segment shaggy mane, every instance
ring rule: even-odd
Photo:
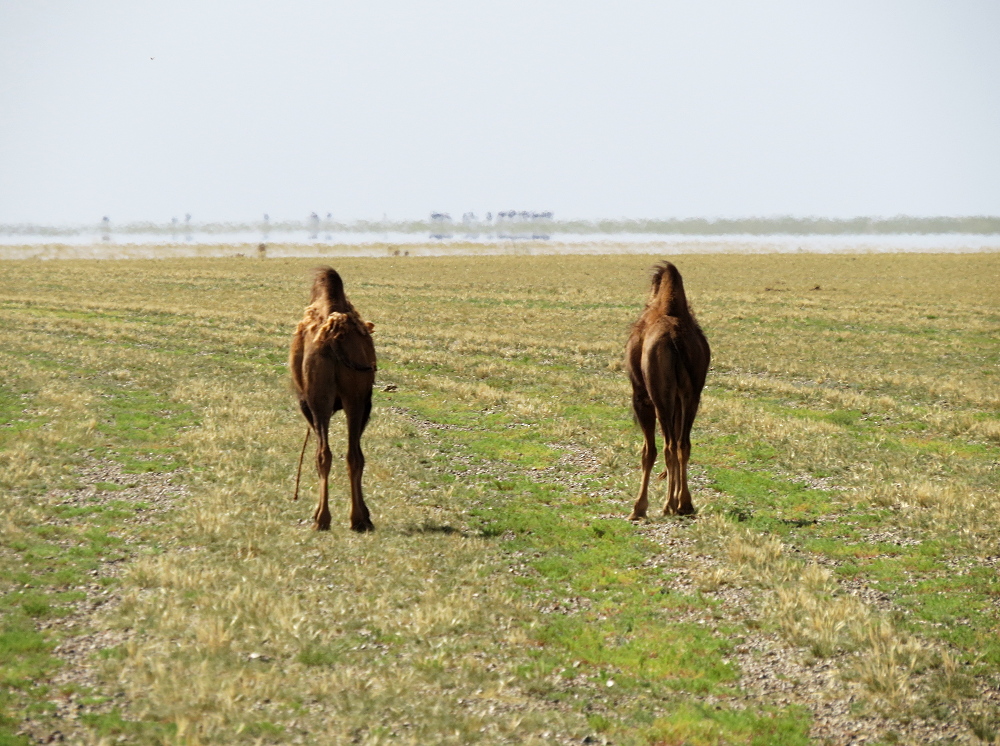
[[[320,301],[316,301],[305,308],[303,317],[297,327],[297,333],[307,335],[317,344],[328,344],[336,341],[346,333],[352,331],[363,336],[370,335],[374,325],[363,320],[360,315],[352,306],[348,312],[334,311],[326,315]]]

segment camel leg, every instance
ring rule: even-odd
[[[665,441],[664,451],[665,467],[663,474],[667,480],[666,498],[663,510],[664,515],[678,514],[680,507],[681,475],[679,467],[680,457],[680,443],[677,434],[679,424],[678,419],[679,412],[675,406],[672,412],[662,414],[661,425]]]
[[[656,459],[656,451],[655,434],[656,420],[655,411],[650,401],[644,396],[633,396],[633,406],[637,420],[642,430],[644,438],[644,443],[641,462],[642,470],[642,475],[639,493],[629,520],[638,520],[647,516],[648,502],[648,488],[651,472]]]
[[[690,443],[686,438],[680,449],[678,468],[680,489],[678,497],[677,508],[678,515],[690,515],[695,513],[688,486],[687,477],[687,467],[690,454]]]
[[[679,494],[678,515],[691,515],[696,512],[693,505],[688,485],[687,470],[691,449],[690,434],[698,407],[700,398],[700,392],[692,392],[686,399],[683,411],[681,437],[679,455],[679,476],[681,490]]]
[[[351,503],[350,520],[352,530],[359,532],[374,531],[374,526],[363,497],[362,486],[362,479],[365,461],[361,446],[361,437],[370,415],[371,403],[367,401],[353,402],[350,406],[345,402],[345,413],[348,425],[348,441],[347,464],[351,488]]]
[[[676,470],[677,456],[677,442],[674,434],[673,419],[675,413],[669,409],[665,409],[661,407],[656,412],[664,440],[663,454],[664,458],[664,467],[658,478],[666,481],[666,496],[663,508],[663,515],[669,515],[674,513],[675,493],[678,477]]]
[[[664,506],[664,514],[684,515],[692,513],[693,509],[687,487],[686,472],[685,443],[687,443],[687,453],[690,453],[690,445],[685,436],[689,429],[687,417],[687,409],[682,395],[675,403],[669,419],[663,420],[665,438],[667,442],[667,468],[668,480],[667,499]],[[669,427],[670,433],[666,433]]]
[[[328,423],[320,423],[317,432],[318,445],[317,450],[317,468],[320,480],[319,491],[319,500],[313,516],[314,522],[313,526],[314,530],[324,531],[330,529],[331,519],[328,500],[328,485],[329,475],[332,463],[332,454],[329,447],[328,434]]]
[[[656,344],[645,354],[643,362],[643,376],[664,440],[664,469],[658,478],[667,480],[666,498],[663,510],[664,515],[674,513],[674,497],[678,476],[676,471],[678,438],[676,398],[677,388],[674,359],[669,345]]]
[[[665,468],[660,478],[665,478],[667,482],[666,497],[663,509],[663,515],[670,515],[676,513],[678,479],[677,466],[677,447],[675,443],[668,439],[664,447]]]

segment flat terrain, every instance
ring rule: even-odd
[[[304,425],[289,392],[285,359],[288,340],[306,302],[312,260],[242,258],[105,262],[3,262],[0,281],[0,745],[51,742],[166,744],[285,743],[599,743],[629,744],[982,743],[1000,735],[1000,255],[686,256],[676,260],[713,351],[713,364],[693,436],[692,483],[697,518],[626,522],[638,481],[639,434],[632,423],[620,349],[645,299],[651,256],[396,258],[337,260],[352,301],[375,326],[379,366],[373,421],[365,437],[367,498],[378,531],[361,537],[348,531],[343,422],[335,420],[334,530],[311,532],[315,472],[304,469],[304,500],[290,501]]]

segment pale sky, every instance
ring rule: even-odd
[[[0,223],[69,223],[146,220],[161,222],[190,213],[198,220],[304,219],[312,210],[338,218],[424,218],[432,211],[553,210],[557,218],[915,215],[1000,214],[1000,2],[990,1],[680,2],[211,2],[72,2],[0,0]]]

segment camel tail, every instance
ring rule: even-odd
[[[300,454],[297,471],[293,501],[297,501],[298,497],[302,465],[303,463],[304,455],[311,431],[311,427],[307,427],[306,435],[303,444]]]
[[[349,313],[352,307],[344,291],[343,281],[337,271],[329,267],[320,267],[316,271],[312,292],[312,302],[322,301],[326,315],[335,312]]]

